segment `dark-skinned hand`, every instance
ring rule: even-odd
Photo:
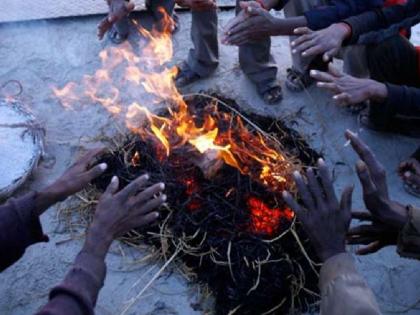
[[[283,197],[285,201],[297,215],[308,235],[309,239],[314,247],[319,258],[324,262],[331,257],[346,251],[345,248],[346,235],[351,221],[351,200],[353,187],[347,187],[342,194],[340,202],[337,198],[334,189],[330,172],[322,159],[318,160],[318,177],[310,167],[306,173],[306,180],[297,172],[293,173],[299,195],[302,201],[302,206],[287,192],[283,192]]]
[[[299,37],[291,43],[292,48],[292,53],[296,54],[300,54],[304,57],[323,55],[324,62],[327,62],[337,55],[341,47],[343,42],[349,34],[349,28],[341,23],[334,24],[324,29],[317,31],[313,31],[307,27],[296,28],[293,33]]]
[[[222,42],[227,45],[233,45],[240,46],[249,43],[261,40],[272,35],[276,29],[277,19],[262,7],[260,3],[253,1],[239,3],[242,10],[235,18],[228,23]]]
[[[100,40],[102,40],[104,36],[112,27],[116,22],[127,16],[130,12],[134,10],[135,4],[131,2],[128,2],[124,0],[107,0],[109,7],[109,12],[107,16],[98,24],[98,28],[97,35]]]
[[[311,77],[318,81],[317,86],[325,89],[334,94],[333,98],[339,105],[346,106],[360,103],[370,99],[380,102],[385,100],[388,93],[386,85],[382,83],[369,79],[364,79],[356,78],[341,72],[330,63],[329,66],[329,72],[323,72],[316,70],[311,70],[310,73]]]
[[[98,159],[103,153],[104,151],[103,147],[98,149],[94,149],[88,152],[76,162],[56,181],[45,189],[38,193],[36,201],[36,207],[38,215],[42,214],[48,207],[59,201],[63,201],[68,197],[78,192],[87,187],[88,184],[94,179],[102,174],[107,168],[107,164],[103,163],[96,166]]]
[[[348,130],[345,135],[350,142],[354,150],[359,156],[361,160],[356,164],[356,170],[363,189],[363,197],[365,205],[369,212],[358,211],[353,213],[353,218],[370,223],[351,228],[348,234],[348,243],[350,244],[367,245],[357,251],[358,254],[363,255],[373,253],[386,246],[396,244],[398,235],[408,219],[408,215],[404,206],[397,202],[393,201],[389,198],[388,188],[386,180],[386,173],[383,166],[379,163],[374,154],[366,144],[361,140],[355,134]]]
[[[217,9],[217,5],[216,0],[177,0],[175,1],[179,6],[183,7],[187,7],[191,9],[191,10],[200,11],[204,11]]]
[[[99,200],[92,223],[88,231],[87,238],[87,243],[96,244],[97,252],[102,255],[106,254],[110,245],[114,239],[125,234],[132,229],[147,225],[153,222],[160,216],[157,210],[167,199],[166,195],[162,194],[165,188],[164,184],[160,183],[150,186],[148,184],[149,176],[146,174],[133,181],[123,189],[119,191],[119,180],[115,175],[112,179],[111,182],[106,190]]]

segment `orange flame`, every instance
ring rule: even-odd
[[[174,84],[174,78],[177,74],[177,68],[167,66],[173,57],[172,30],[173,22],[164,9],[160,8],[164,18],[163,31],[153,30],[149,31],[134,22],[142,38],[138,54],[133,46],[127,43],[120,47],[107,48],[98,55],[103,66],[92,75],[85,75],[80,85],[72,82],[61,89],[53,88],[54,95],[60,99],[65,108],[72,109],[78,104],[87,103],[84,98],[101,105],[118,118],[123,118],[128,129],[145,139],[155,139],[161,146],[165,156],[169,156],[174,149],[188,144],[202,154],[210,150],[217,152],[216,157],[272,190],[280,191],[284,189],[290,189],[292,184],[291,174],[295,167],[291,159],[280,152],[278,144],[258,133],[250,130],[239,116],[219,111],[215,103],[209,104],[208,114],[201,118],[202,123],[198,124],[197,119],[189,110],[188,105]],[[161,117],[139,103],[140,98],[146,104],[168,104],[169,117]],[[148,92],[147,96],[138,93],[139,89]],[[120,79],[114,79],[118,75],[123,75]],[[122,85],[125,92],[121,93]]]

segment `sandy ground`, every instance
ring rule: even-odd
[[[67,111],[51,96],[51,85],[62,86],[69,81],[78,81],[86,73],[92,73],[99,66],[98,53],[109,43],[96,41],[96,25],[100,17],[83,18],[0,25],[0,83],[12,79],[20,80],[25,88],[21,99],[44,124],[47,131],[47,163],[41,164],[30,183],[22,190],[39,189],[59,176],[81,149],[95,145],[90,139],[105,134],[114,134],[113,119],[100,105],[88,104],[74,111]],[[324,93],[312,87],[307,93],[292,94],[285,91],[285,99],[280,106],[272,107],[265,106],[258,97],[253,86],[248,82],[239,69],[236,48],[221,46],[220,68],[213,77],[191,87],[189,91],[212,88],[238,100],[245,110],[286,118],[303,133],[314,147],[325,154],[329,164],[334,166],[337,178],[336,187],[341,191],[346,184],[356,183],[354,209],[363,207],[360,196],[360,186],[357,182],[353,168],[357,156],[344,143],[343,132],[347,128],[357,131],[372,147],[389,172],[388,180],[392,197],[404,203],[419,203],[415,199],[406,194],[395,171],[398,163],[413,152],[418,141],[400,136],[376,133],[360,129],[354,116],[333,105]],[[50,242],[32,246],[20,261],[0,275],[0,313],[4,315],[13,314],[30,314],[47,301],[48,290],[62,279],[81,245],[80,241],[65,241],[70,238],[57,223],[57,211],[53,207],[41,219],[46,232],[50,237]],[[400,312],[413,315],[420,313],[419,309],[405,310],[420,298],[418,262],[402,259],[397,256],[394,248],[387,248],[374,255],[356,258],[359,269],[372,287],[384,313]],[[141,290],[159,267],[141,265],[133,263],[135,255],[128,252],[125,257],[120,257],[117,245],[108,257],[108,273],[105,285],[100,294],[97,309],[98,315],[119,314],[127,300]],[[192,315],[205,314],[197,305],[197,287],[189,285],[175,272],[163,274],[131,310],[131,314],[148,315]],[[189,40],[190,15],[184,12],[181,16],[182,31],[174,37],[175,60],[180,61],[185,57],[191,44]],[[288,39],[276,37],[273,41],[273,53],[279,65],[279,79],[284,81],[285,71],[290,63]],[[229,19],[233,12],[225,12],[220,15],[221,27]],[[418,41],[420,34],[415,30],[414,37]],[[302,115],[295,115],[302,109]]]

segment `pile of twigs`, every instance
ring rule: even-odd
[[[271,192],[248,176],[243,175],[235,168],[225,165],[210,180],[203,175],[201,169],[195,165],[193,159],[189,159],[191,148],[187,145],[174,149],[168,158],[162,160],[157,157],[156,144],[149,139],[144,140],[131,135],[121,141],[121,145],[102,158],[109,166],[106,174],[95,181],[94,185],[99,192],[104,190],[113,175],[117,175],[121,179],[122,185],[126,185],[135,178],[146,172],[151,176],[151,182],[165,182],[169,205],[163,210],[161,222],[153,227],[133,231],[124,237],[125,241],[133,245],[143,242],[152,245],[166,261],[175,254],[182,264],[187,275],[202,284],[207,285],[216,297],[216,315],[241,314],[248,315],[271,314],[284,314],[297,311],[307,311],[318,299],[318,266],[314,262],[316,258],[304,234],[296,220],[281,219],[273,235],[258,234],[251,227],[251,215],[246,202],[250,196],[263,200],[271,207],[285,208],[279,192]],[[289,156],[293,156],[304,165],[313,164],[318,155],[312,151],[297,133],[285,127],[281,122],[259,117],[248,117],[271,136],[277,138]],[[189,105],[195,108],[205,105],[208,100],[204,97],[196,97],[189,101]],[[224,100],[230,106],[235,106],[234,101]]]

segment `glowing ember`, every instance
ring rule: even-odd
[[[283,209],[275,208],[271,208],[268,206],[261,200],[255,197],[250,197],[247,202],[248,207],[251,213],[251,228],[253,232],[258,234],[273,235],[278,227],[282,218],[289,220],[293,220],[294,214],[291,209],[287,208]]]
[[[140,155],[138,151],[136,151],[132,159],[131,160],[131,165],[135,167],[141,166],[140,165],[141,160]]]

